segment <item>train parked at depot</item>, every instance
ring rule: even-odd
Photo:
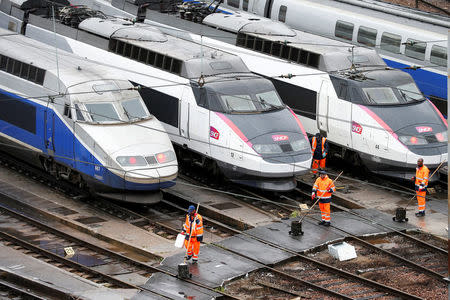
[[[169,138],[160,122],[148,112],[141,97],[132,84],[113,69],[90,62],[83,58],[60,50],[55,53],[55,48],[13,32],[0,29],[0,137],[1,145],[0,149],[46,171],[58,179],[63,179],[81,187],[87,187],[92,193],[116,200],[148,204],[160,201],[160,189],[174,185],[178,170],[175,153]]]
[[[296,29],[331,38],[373,48],[378,52],[390,67],[401,69],[411,74],[421,91],[431,99],[443,113],[447,114],[447,41],[450,24],[448,17],[397,7],[384,7],[389,5],[381,2],[368,0],[364,1],[344,0],[339,1],[323,0],[224,0],[221,8],[241,9],[250,13],[282,22]]]
[[[134,24],[123,19],[99,18],[87,18],[75,29],[58,24],[58,32],[70,34],[71,30],[79,32],[80,41],[89,42],[97,48],[59,35],[56,44],[89,59],[105,62],[120,69],[124,75],[138,85],[148,87],[139,90],[148,108],[164,125],[176,149],[180,159],[196,163],[215,173],[221,173],[234,182],[262,189],[281,191],[288,191],[296,187],[295,176],[309,171],[311,160],[311,151],[306,134],[298,117],[284,105],[270,80],[251,72],[238,56],[192,42],[163,34],[158,29],[146,24]],[[28,23],[25,34],[33,38],[53,42],[51,33]],[[40,19],[43,23],[48,20]]]

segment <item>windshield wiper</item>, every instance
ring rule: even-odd
[[[124,106],[122,106],[125,114],[130,122],[132,121],[132,120],[128,112]]]
[[[268,102],[260,96],[258,96],[258,97],[260,101],[262,105],[263,103],[263,106],[268,106],[271,108],[267,110],[265,111],[277,110],[282,108],[282,106],[277,106],[272,104]]]
[[[419,99],[417,99],[408,95],[403,91],[399,89],[398,90],[408,103],[410,101],[421,101],[425,99],[423,97]],[[409,101],[408,100],[409,98]]]

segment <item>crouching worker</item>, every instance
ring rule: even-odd
[[[321,213],[321,220],[318,225],[331,226],[331,214],[330,210],[331,194],[336,190],[335,186],[333,182],[327,175],[324,170],[319,171],[320,177],[316,179],[312,191],[312,197],[313,201],[316,197],[319,199],[319,205]]]
[[[185,238],[184,245],[187,250],[186,260],[192,259],[194,264],[198,262],[198,257],[200,249],[200,243],[203,239],[203,225],[202,216],[197,213],[195,208],[192,204],[188,209],[188,212],[186,216],[186,220],[183,226],[183,233],[185,234]]]

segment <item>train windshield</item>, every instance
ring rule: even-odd
[[[414,101],[422,100],[425,98],[424,97],[417,87],[415,83],[412,82],[400,85],[397,86],[398,91],[400,92],[407,102]]]
[[[210,109],[220,111],[231,113],[243,113],[262,112],[283,109],[284,105],[271,82],[265,79],[259,79],[252,78],[245,80],[243,79],[234,81],[210,83],[207,87],[208,100]]]
[[[121,120],[117,112],[112,103],[85,103],[85,104],[87,111],[93,122],[102,123],[113,123],[118,122]]]
[[[127,118],[131,121],[139,119],[148,118],[149,114],[145,109],[142,103],[139,99],[131,99],[129,100],[121,101],[122,107]]]
[[[401,103],[399,98],[396,95],[392,89],[387,87],[373,87],[369,88],[363,88],[363,90],[370,104],[394,104]]]

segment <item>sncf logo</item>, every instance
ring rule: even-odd
[[[218,140],[220,136],[220,134],[214,127],[210,126],[210,137],[215,139]]]
[[[358,123],[354,121],[352,121],[352,132],[354,132],[358,134],[362,134],[362,129],[363,129],[361,125]]]
[[[290,138],[286,135],[272,135],[273,142],[274,141],[278,142],[279,141],[285,141],[289,139]]]
[[[420,127],[416,127],[416,130],[419,132],[417,133],[432,132],[432,127],[426,126],[418,126]]]

